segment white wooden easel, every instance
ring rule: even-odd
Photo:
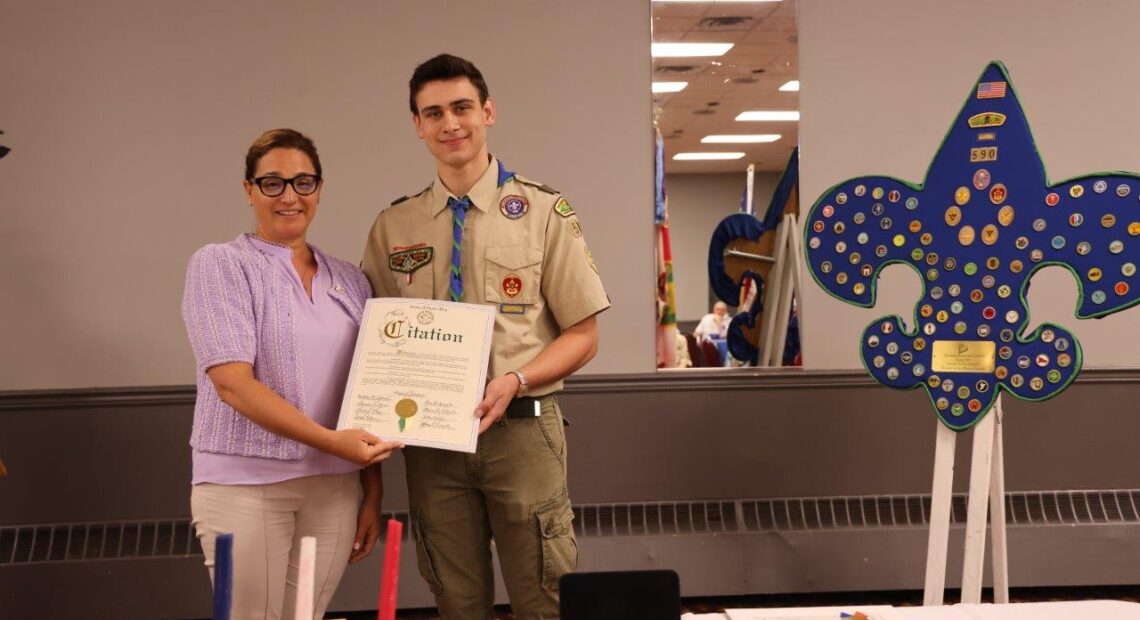
[[[781,222],[777,228],[777,239],[774,249],[774,264],[767,281],[763,308],[765,309],[764,322],[762,329],[762,346],[758,366],[781,366],[793,301],[800,298],[800,279],[805,270],[804,259],[800,242],[798,222],[795,213],[784,214]]]
[[[989,504],[992,535],[993,588],[995,603],[1009,603],[1005,506],[1001,394],[992,408],[974,427],[961,591],[961,603],[980,603],[983,577],[987,503]],[[937,427],[934,470],[924,593],[924,605],[942,605],[944,595],[954,468],[954,456],[957,433],[938,421]]]

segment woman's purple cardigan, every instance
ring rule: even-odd
[[[223,402],[205,371],[213,366],[229,362],[244,362],[252,365],[255,378],[304,412],[305,400],[290,290],[294,284],[272,264],[245,234],[230,243],[205,245],[192,256],[187,273],[182,312],[196,361],[197,396],[190,444],[199,451],[297,461],[302,455],[302,444],[264,429]],[[324,254],[316,247],[310,246],[329,268],[332,282],[328,294],[342,305],[359,326],[365,301],[371,296],[370,285],[361,272],[350,263]]]

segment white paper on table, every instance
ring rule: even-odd
[[[890,606],[841,606],[835,607],[766,608],[744,609],[727,609],[725,613],[729,620],[840,620],[841,614],[859,612],[863,613],[871,620],[904,620],[903,616],[899,615],[898,610]]]
[[[841,612],[862,612],[874,620],[1072,620],[1076,619],[1115,620],[1140,620],[1140,603],[1106,600],[1087,601],[1061,601],[1003,604],[963,604],[917,607],[865,606],[782,608],[732,609],[725,611],[728,620],[839,620]]]
[[[1004,604],[960,604],[950,607],[962,613],[954,619],[971,620],[1073,620],[1077,619],[1114,620],[1140,620],[1140,604],[1131,602],[1107,600],[1093,600],[1091,601],[1057,601]],[[915,615],[917,620],[927,620],[927,615]]]

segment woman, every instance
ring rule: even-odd
[[[183,315],[197,363],[197,396],[191,442],[193,448],[192,515],[213,578],[214,541],[218,533],[234,533],[232,620],[293,618],[299,543],[303,535],[317,538],[315,617],[322,617],[347,564],[369,555],[378,536],[382,488],[379,463],[403,444],[382,441],[361,429],[334,431],[369,284],[357,268],[306,243],[306,233],[318,209],[322,185],[320,160],[312,140],[293,129],[268,130],[251,145],[245,159],[245,193],[256,220],[256,231],[224,244],[208,244],[191,257],[183,302]]]

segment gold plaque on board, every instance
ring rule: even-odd
[[[935,341],[932,345],[932,353],[931,370],[938,373],[953,372],[993,372],[995,365],[995,343],[991,341]]]

